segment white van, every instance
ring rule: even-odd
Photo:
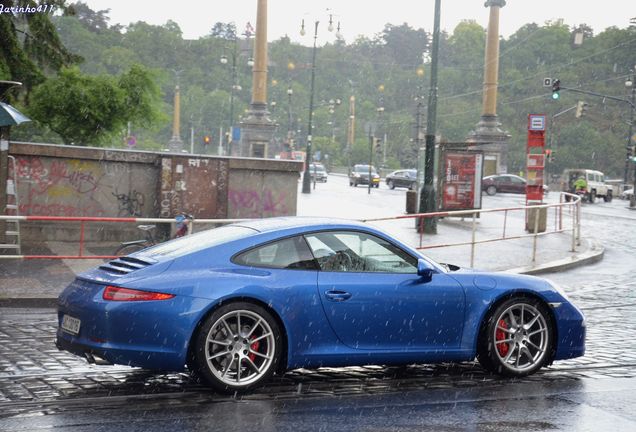
[[[610,202],[613,197],[613,190],[612,186],[605,183],[605,177],[603,173],[599,171],[586,169],[567,169],[563,171],[562,180],[562,190],[568,192],[575,193],[574,183],[580,176],[584,177],[587,183],[587,188],[586,197],[588,202],[593,203],[595,202],[596,197],[602,197],[605,202]]]

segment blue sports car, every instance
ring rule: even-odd
[[[57,347],[101,364],[122,364],[158,370],[180,371],[186,367],[221,392],[244,392],[266,381],[274,372],[288,369],[371,364],[399,364],[478,360],[488,370],[508,376],[525,376],[556,360],[582,356],[585,350],[585,318],[557,287],[545,280],[529,276],[479,272],[436,263],[378,229],[357,222],[295,217],[250,221],[229,225],[177,239],[109,262],[76,278],[59,297]]]

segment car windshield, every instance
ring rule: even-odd
[[[360,173],[368,173],[369,171],[369,166],[367,165],[357,165],[354,167],[354,171]],[[371,167],[371,173],[373,174],[377,174],[377,173],[374,167]]]

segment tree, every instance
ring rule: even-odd
[[[33,90],[31,106],[27,112],[33,119],[49,128],[60,136],[66,144],[101,145],[121,132],[129,121],[148,127],[162,117],[157,108],[159,92],[149,72],[140,66],[133,66],[130,71],[116,78],[109,76],[92,76],[82,75],[77,67],[63,69],[58,77],[50,79]]]
[[[71,53],[64,47],[59,38],[56,30],[50,19],[50,13],[23,13],[19,14],[1,13],[0,19],[0,79],[16,80],[22,82],[27,93],[35,86],[44,81],[46,71],[59,71],[62,67],[74,64],[80,61],[81,57]],[[2,2],[5,8],[18,7],[27,7],[42,10],[43,6],[32,0],[7,0]],[[64,0],[50,0],[46,6],[61,9],[64,13],[73,11],[67,8]]]
[[[217,38],[228,40],[233,40],[237,37],[236,34],[236,25],[233,23],[228,23],[216,22],[211,29],[210,34],[212,37]]]
[[[90,31],[96,33],[101,33],[108,29],[108,21],[111,19],[106,15],[111,11],[108,9],[97,11],[93,11],[85,2],[76,2],[70,6],[73,10],[74,14],[80,22]]]

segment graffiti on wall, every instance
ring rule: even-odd
[[[287,194],[283,191],[275,191],[268,189],[263,191],[249,190],[240,190],[230,189],[228,192],[228,204],[243,217],[258,217],[289,214],[287,202]]]
[[[92,160],[71,159],[33,156],[17,156],[16,161],[16,176],[20,201],[19,212],[23,215],[58,216],[141,216],[147,199],[145,195],[140,189],[130,188],[130,168],[121,162],[103,162]]]
[[[119,208],[118,211],[118,216],[123,217],[133,216],[137,217],[141,216],[145,198],[144,194],[135,190],[131,191],[133,192],[127,193],[121,193],[113,192],[112,194],[117,200]]]

